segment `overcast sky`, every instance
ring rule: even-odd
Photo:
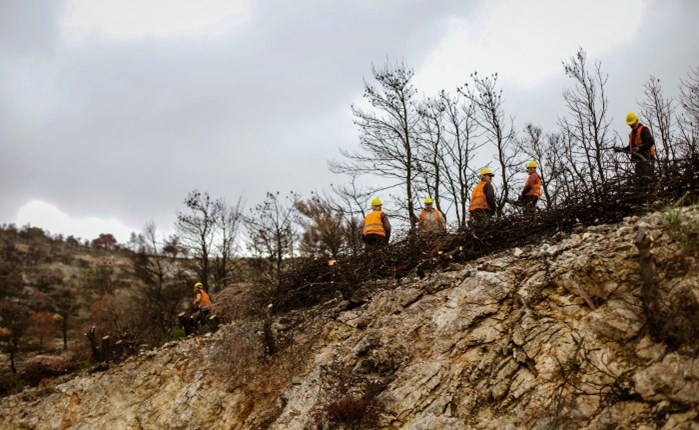
[[[581,46],[609,75],[607,93],[616,131],[627,133],[623,118],[642,97],[642,87],[650,75],[658,76],[667,93],[672,94],[691,67],[699,66],[699,0],[656,0],[502,0],[498,1],[438,0],[269,1],[261,0],[0,0],[0,223],[28,224],[89,239],[110,231],[122,242],[152,219],[161,231],[172,231],[176,212],[189,192],[198,189],[235,202],[241,195],[249,208],[262,200],[266,191],[296,191],[305,197],[345,178],[329,173],[327,161],[339,158],[339,148],[356,149],[357,137],[349,106],[361,100],[364,79],[371,79],[371,66],[403,61],[416,72],[415,85],[429,96],[443,88],[452,93],[474,71],[484,74],[498,72],[507,113],[514,116],[517,130],[530,121],[554,131],[556,117],[565,114],[561,90],[569,85],[560,62],[574,55]]]

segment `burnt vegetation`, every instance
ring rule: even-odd
[[[337,294],[348,300],[370,279],[383,278],[399,279],[409,274],[421,276],[429,271],[446,269],[451,264],[471,260],[490,253],[537,242],[561,232],[566,233],[580,227],[598,224],[619,222],[625,217],[646,212],[653,207],[659,209],[681,199],[686,202],[695,201],[699,198],[699,155],[687,159],[676,160],[671,168],[673,174],[657,178],[654,190],[650,193],[634,191],[634,178],[616,178],[600,187],[601,193],[606,197],[601,201],[583,193],[555,208],[539,212],[533,219],[516,214],[501,217],[475,231],[467,229],[427,240],[410,235],[394,242],[387,249],[365,254],[342,256],[329,265],[326,259],[309,259],[290,272],[274,296],[275,310],[286,310],[311,306],[328,299]],[[386,285],[399,285],[399,282]]]
[[[347,180],[307,199],[294,193],[268,192],[262,202],[245,211],[242,198],[232,203],[196,189],[187,195],[177,215],[174,234],[164,238],[152,222],[122,245],[108,232],[92,240],[50,234],[38,227],[5,225],[0,229],[0,348],[8,364],[0,376],[0,394],[7,394],[77,369],[87,369],[102,361],[118,361],[144,347],[155,347],[185,334],[176,316],[190,311],[192,285],[199,280],[211,296],[222,323],[245,318],[245,336],[238,334],[240,348],[255,362],[283,350],[286,343],[274,338],[270,328],[272,316],[337,299],[348,309],[363,305],[371,288],[396,288],[405,276],[422,276],[497,251],[529,244],[588,225],[620,222],[625,216],[698,202],[699,194],[699,68],[691,69],[675,98],[665,97],[660,81],[652,77],[640,88],[639,116],[655,137],[657,157],[652,178],[638,178],[629,154],[612,150],[627,145],[626,137],[615,133],[610,126],[624,121],[610,116],[605,90],[607,77],[598,61],[590,65],[583,49],[563,62],[563,70],[571,85],[563,93],[566,111],[552,132],[527,123],[519,133],[507,111],[497,75],[474,74],[452,94],[444,90],[431,97],[420,98],[410,68],[401,63],[372,68],[372,79],[364,83],[365,105],[351,107],[360,138],[357,151],[342,151],[343,159],[331,161],[331,171],[347,175]],[[676,308],[663,301],[666,294],[652,289],[654,278],[649,274],[644,302],[651,332],[675,349],[686,346],[699,331],[693,324],[697,304],[682,292],[681,311],[666,319]],[[380,194],[394,228],[389,247],[371,251],[364,250],[359,231],[368,200]],[[477,172],[486,165],[496,171],[496,217],[474,229],[468,215],[469,195],[478,180]],[[522,189],[524,164],[535,160],[542,178],[542,198],[534,216],[524,216],[512,201]],[[668,223],[682,249],[670,271],[681,275],[697,252],[697,230],[669,218]],[[449,229],[441,236],[425,237],[417,234],[419,207],[427,195],[446,216]],[[357,399],[337,399],[337,408],[352,412]],[[62,358],[29,365],[29,357],[43,354]],[[261,347],[248,331],[265,333]]]

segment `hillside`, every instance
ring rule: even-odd
[[[316,307],[271,316],[249,313],[211,335],[179,340],[133,357],[103,372],[83,375],[57,385],[30,390],[0,400],[0,427],[11,429],[310,429],[314,428],[431,429],[600,429],[604,428],[667,429],[699,428],[699,362],[697,358],[699,282],[697,231],[699,223],[699,206],[625,218],[621,223],[584,228],[543,243],[512,249],[420,277],[372,281],[362,286],[363,303],[348,303],[339,296]]]

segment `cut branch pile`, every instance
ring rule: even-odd
[[[699,153],[689,158],[675,161],[663,167],[664,175],[653,178],[653,182],[639,180],[632,176],[597,185],[603,191],[599,193],[580,194],[551,210],[540,211],[533,218],[520,215],[505,216],[473,229],[467,229],[435,238],[425,239],[408,233],[385,249],[372,250],[360,255],[348,255],[332,261],[310,259],[299,264],[280,285],[273,298],[274,311],[278,312],[309,307],[335,297],[348,301],[348,308],[362,303],[360,291],[370,280],[399,279],[409,274],[424,276],[425,272],[445,268],[454,263],[461,263],[495,252],[539,242],[558,233],[569,233],[577,227],[620,222],[624,217],[644,213],[669,204],[692,204],[699,198]],[[604,195],[604,200],[595,200],[593,194]],[[386,283],[396,287],[399,282]]]

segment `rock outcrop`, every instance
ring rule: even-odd
[[[538,244],[490,256],[423,277],[367,284],[368,302],[355,308],[339,297],[317,307],[266,319],[237,321],[208,336],[184,339],[132,358],[103,372],[81,376],[55,386],[32,390],[0,400],[0,428],[12,429],[279,429],[358,428],[429,430],[434,429],[674,429],[699,428],[699,363],[696,338],[699,314],[693,312],[699,299],[698,246],[691,243],[692,228],[699,223],[699,207],[679,208],[669,224],[666,212],[628,218],[616,225],[594,226]],[[276,354],[268,355],[268,342],[275,342]]]

